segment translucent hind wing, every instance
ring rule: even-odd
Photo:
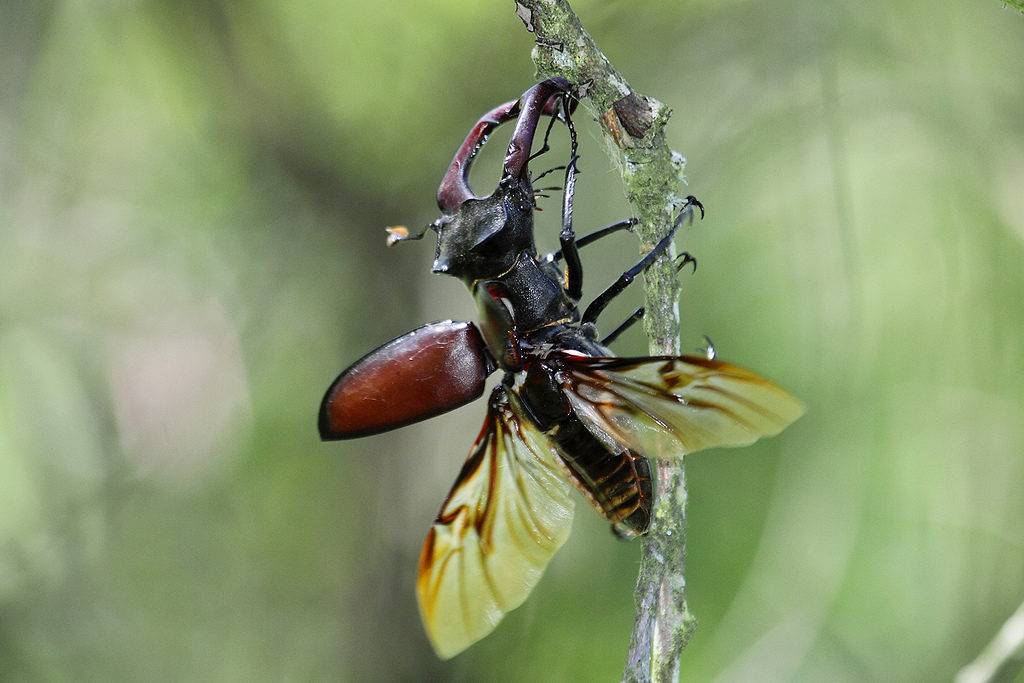
[[[797,399],[775,384],[747,370],[721,361],[689,356],[642,357],[638,358],[592,357],[564,351],[558,357],[560,365],[567,371],[566,394],[573,406],[590,427],[649,457],[671,458],[713,447],[748,445],[763,437],[777,434],[804,413],[804,407]]]
[[[519,606],[534,588],[551,558],[569,536],[573,511],[571,488],[563,476],[556,455],[542,433],[510,407],[503,389],[499,387],[492,396],[484,425],[452,489],[426,539],[420,556],[417,591],[421,615],[433,647],[441,658],[451,658],[492,631],[505,614]]]

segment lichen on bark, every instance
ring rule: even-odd
[[[609,155],[619,170],[627,199],[640,222],[633,230],[640,240],[640,253],[646,253],[670,230],[675,212],[685,201],[681,193],[685,158],[668,147],[664,132],[672,111],[662,102],[634,91],[593,41],[566,0],[516,0],[515,12],[535,38],[532,58],[541,76],[562,76],[574,84],[581,101],[603,128]],[[641,564],[635,593],[637,613],[623,681],[672,681],[678,678],[680,654],[695,626],[685,600],[685,473],[681,458],[656,460],[656,492],[651,527],[642,542]],[[646,329],[652,354],[679,354],[678,280],[673,261],[674,247],[647,270],[644,279]]]

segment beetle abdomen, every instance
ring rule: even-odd
[[[649,461],[627,448],[615,453],[590,432],[573,411],[548,434],[556,444],[558,453],[570,472],[574,481],[584,494],[613,525],[617,533],[628,536],[645,534],[650,522],[652,487]]]

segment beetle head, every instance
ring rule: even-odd
[[[403,226],[388,227],[388,244],[420,239],[428,228],[439,234],[433,271],[457,276],[470,284],[476,279],[499,276],[509,270],[524,252],[536,254],[533,238],[533,210],[535,206],[528,168],[533,141],[541,115],[567,118],[576,102],[570,95],[570,84],[563,78],[552,78],[534,85],[518,99],[502,104],[481,117],[473,127],[456,153],[443,178],[436,198],[443,215],[417,234],[411,236]],[[495,128],[512,119],[518,119],[504,160],[502,178],[495,192],[486,197],[477,197],[471,190],[468,180],[473,160]]]
[[[435,223],[438,236],[433,272],[452,275],[471,282],[477,279],[497,276],[509,270],[523,252],[534,253],[533,222],[534,200],[530,181],[517,178],[505,177],[491,196],[466,199],[453,214],[446,214]]]

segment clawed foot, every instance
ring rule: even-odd
[[[694,195],[690,195],[686,197],[686,203],[683,209],[684,211],[691,206],[695,206],[699,208],[701,215],[702,221],[705,215],[705,210],[703,205]]]
[[[695,350],[707,358],[707,360],[715,360],[717,353],[716,349],[711,339],[707,335],[703,335],[705,343],[704,347],[699,347]]]
[[[676,272],[679,273],[689,262],[694,267],[692,271],[695,275],[697,267],[697,259],[688,252],[683,252],[676,257]]]

